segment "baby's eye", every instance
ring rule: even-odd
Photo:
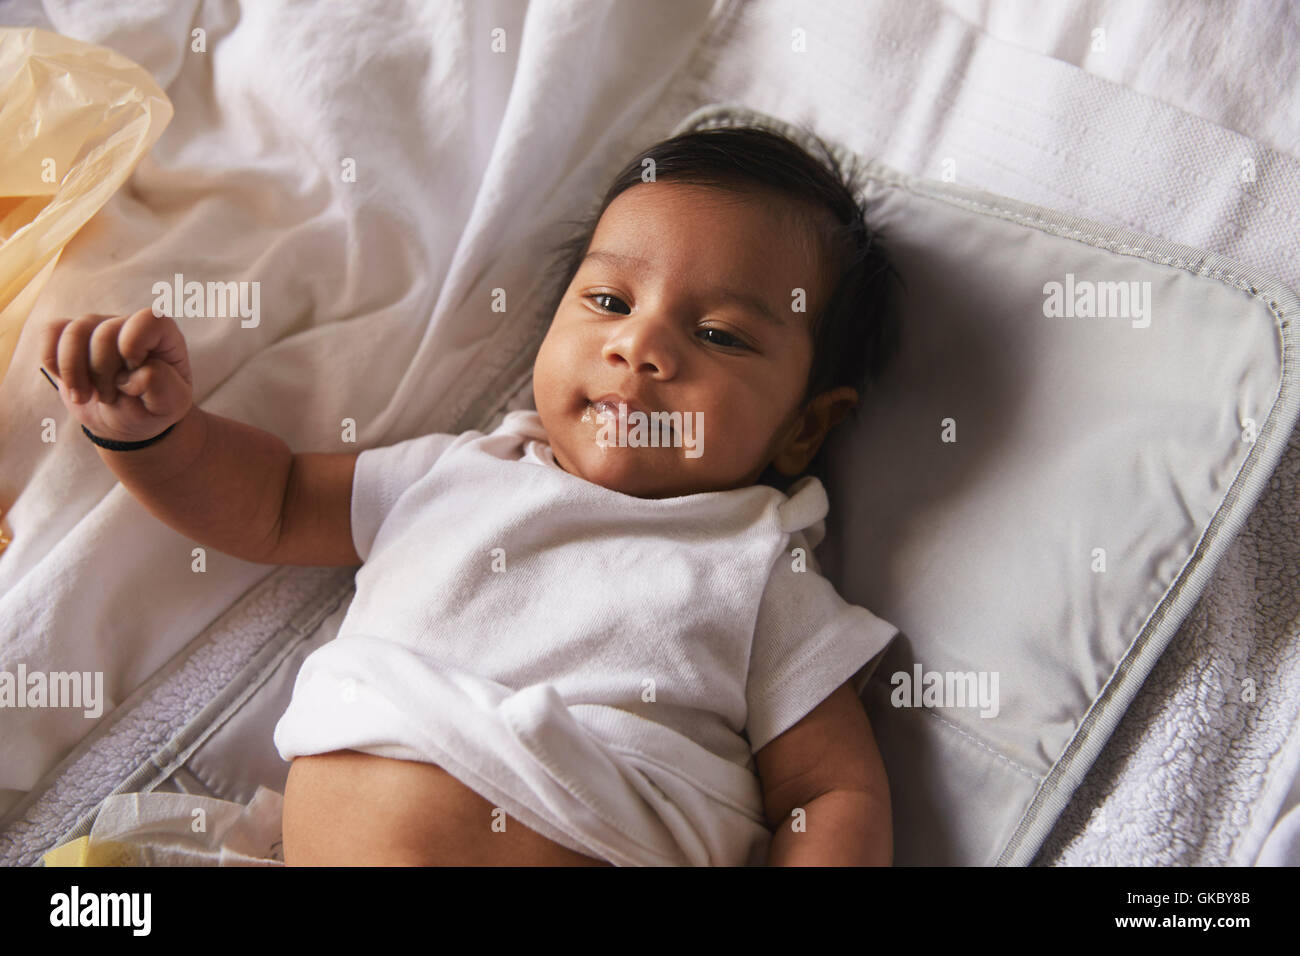
[[[730,348],[748,348],[747,344],[721,329],[709,327],[701,329],[700,332],[722,337],[725,341],[720,341],[716,339],[708,340],[715,344]]]
[[[617,297],[610,294],[597,293],[589,296],[599,307],[606,311],[616,311],[600,300],[607,300],[620,303],[628,311],[617,313],[620,314],[630,314],[630,308]]]

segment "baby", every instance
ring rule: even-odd
[[[492,433],[434,434],[355,454],[295,454],[268,432],[205,412],[194,405],[186,346],[174,320],[150,312],[57,321],[43,332],[44,367],[57,370],[62,398],[117,478],[159,519],[196,541],[256,563],[362,566],[340,633],[305,660],[274,742],[290,764],[282,829],[287,864],[889,865],[893,860],[889,786],[859,693],[897,629],[839,597],[811,561],[829,505],[817,474],[821,444],[897,350],[897,316],[889,304],[894,274],[866,223],[852,184],[828,150],[820,162],[787,138],[758,128],[724,128],[677,135],[636,156],[615,179],[598,210],[562,252],[555,313],[532,370],[535,409],[512,410]]]

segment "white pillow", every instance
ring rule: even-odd
[[[828,441],[829,526],[818,557],[843,596],[902,628],[863,694],[891,781],[896,864],[1028,864],[1254,507],[1300,415],[1295,336],[1288,322],[1300,303],[1283,283],[1217,255],[958,186],[909,177],[872,162],[868,172],[867,213],[906,284],[901,351],[854,421],[844,423]],[[700,109],[678,127],[761,124],[808,144],[797,128],[741,107]],[[972,674],[997,705],[935,696],[944,706],[915,706],[933,673],[955,693],[959,675]],[[1122,312],[1121,290],[1140,293]]]

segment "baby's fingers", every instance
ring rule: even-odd
[[[118,338],[118,345],[127,368],[131,371],[149,361],[157,360],[167,363],[175,369],[181,379],[187,383],[192,382],[185,339],[174,319],[165,315],[154,315],[151,309],[145,307],[127,318]]]
[[[142,366],[129,373],[117,386],[118,390],[127,395],[140,398],[146,410],[151,414],[161,416],[170,416],[187,407],[191,396],[190,387],[175,368],[165,361],[151,359]]]
[[[125,364],[118,345],[119,332],[129,317],[119,316],[102,322],[94,328],[90,341],[90,374],[101,401],[111,405],[116,399],[118,393],[113,379],[123,370]]]
[[[54,363],[61,381],[71,401],[78,403],[88,402],[93,396],[93,387],[88,362],[89,342],[96,327],[101,321],[111,317],[103,315],[87,315],[63,325],[57,339],[56,352]]]
[[[56,389],[60,388],[62,376],[59,370],[58,348],[61,335],[63,331],[73,320],[69,319],[54,320],[41,331],[40,349],[42,369]],[[60,389],[61,396],[67,391],[67,387]]]

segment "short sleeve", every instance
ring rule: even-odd
[[[396,444],[365,450],[359,454],[354,471],[351,504],[351,527],[354,547],[363,561],[368,559],[370,550],[381,526],[403,492],[429,471],[441,456],[459,436],[447,433],[433,433],[406,440]]]
[[[848,603],[820,573],[801,534],[793,534],[788,549],[778,556],[759,608],[746,686],[747,715],[746,732],[751,748],[755,752],[793,726],[851,677],[859,696],[899,629],[859,606]],[[798,571],[790,550],[803,545],[808,567]]]

